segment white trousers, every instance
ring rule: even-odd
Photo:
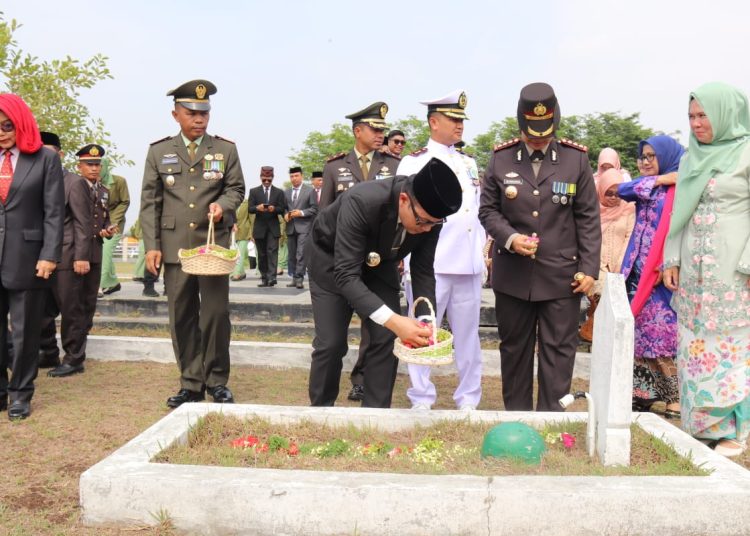
[[[447,319],[454,338],[454,357],[459,379],[459,383],[453,397],[457,407],[467,405],[478,406],[481,397],[482,358],[479,334],[479,322],[480,318],[482,274],[436,274],[436,311],[438,326],[442,323],[443,316],[447,314]],[[412,405],[421,404],[431,406],[435,403],[437,396],[435,385],[430,381],[431,366],[409,364],[408,369],[412,386],[406,391]]]

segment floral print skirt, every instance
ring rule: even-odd
[[[662,401],[667,404],[678,403],[679,397],[677,369],[672,356],[651,359],[635,358],[634,363],[633,398],[634,405],[647,407],[657,401]]]
[[[694,330],[678,324],[679,346],[676,361],[679,379],[682,422],[685,431],[697,438],[716,439],[730,438],[744,442],[750,434],[750,331],[747,327],[737,328],[725,328],[720,331],[710,331],[698,328]]]

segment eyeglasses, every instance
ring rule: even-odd
[[[13,123],[9,120],[7,120],[0,123],[0,129],[2,132],[9,133],[15,131],[15,127]]]
[[[389,140],[396,145],[399,145],[404,146],[406,142],[404,141],[406,140],[392,139],[394,140]]]
[[[637,159],[642,162],[652,162],[655,160],[656,156],[654,153],[648,154],[645,153],[641,155],[641,157]]]
[[[434,221],[430,220],[426,220],[420,217],[417,213],[414,207],[414,201],[409,197],[411,210],[415,219],[416,226],[432,227],[444,224],[448,220],[444,218],[440,220]]]
[[[606,197],[612,198],[616,198],[618,197],[618,193],[615,191],[608,191],[603,195]]]

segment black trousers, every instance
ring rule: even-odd
[[[276,281],[277,277],[278,254],[279,238],[274,236],[269,229],[263,238],[255,238],[256,252],[258,260],[258,269],[261,275],[262,281],[267,282],[271,282]]]
[[[348,329],[353,313],[353,309],[342,295],[325,290],[315,283],[314,275],[309,282],[315,325],[315,333],[309,382],[309,395],[312,406],[333,406],[338,396],[343,360],[348,350]],[[393,355],[393,344],[396,337],[391,331],[369,319],[362,319],[369,334],[369,341],[363,358],[367,373],[363,379],[365,395],[362,407],[390,408],[399,360]],[[398,290],[390,287],[379,281],[368,282],[368,287],[383,300],[386,305],[394,311],[400,311]]]
[[[230,358],[229,349],[231,334],[228,297],[229,289],[229,278],[225,276],[198,276],[186,274],[179,264],[166,263],[164,267],[164,280],[167,291],[170,328],[174,351],[180,370],[181,387],[194,391],[201,391],[206,387],[211,388],[228,383],[230,369]]]
[[[55,319],[60,312],[52,290],[52,288],[44,289],[44,306],[42,316],[40,342],[40,350],[39,348],[40,357],[51,360],[58,359],[60,354],[56,336],[56,326]],[[52,273],[53,285],[58,273]]]
[[[52,291],[56,308],[47,301],[44,315],[42,336],[45,341],[45,351],[51,343],[51,338],[54,334],[54,320],[58,311],[61,316],[61,343],[64,354],[62,362],[65,364],[78,365],[83,363],[86,357],[87,337],[93,325],[93,320],[96,309],[97,296],[101,273],[101,263],[91,263],[89,272],[84,275],[77,274],[72,270],[57,270],[53,276]]]
[[[533,409],[533,372],[535,347],[538,340],[538,388],[537,411],[562,411],[559,401],[570,389],[578,339],[578,321],[581,296],[546,301],[534,302],[523,300],[495,291],[496,311],[500,344],[502,382],[505,409],[512,411],[529,411]]]
[[[39,337],[40,332],[45,289],[14,290],[5,288],[0,281],[0,397],[8,396],[11,403],[16,401],[29,402],[34,394],[34,381],[37,377],[38,367]],[[8,336],[12,338],[13,352],[12,363],[8,353]],[[11,331],[8,330],[9,313],[10,317]],[[10,379],[7,371],[12,368]]]

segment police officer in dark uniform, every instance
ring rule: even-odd
[[[354,148],[347,153],[343,152],[329,158],[324,168],[322,189],[318,204],[321,210],[332,203],[334,199],[356,184],[368,180],[388,178],[394,176],[401,159],[394,155],[380,151],[384,143],[385,118],[389,108],[385,102],[376,102],[365,108],[345,117],[351,120],[355,143]],[[363,376],[363,356],[369,340],[366,328],[362,325],[359,358],[351,373],[352,388],[348,396],[349,400],[360,401],[364,399]]]
[[[229,348],[231,333],[228,301],[229,277],[188,275],[180,269],[178,254],[180,248],[194,248],[206,243],[209,217],[213,216],[216,243],[228,248],[236,211],[244,197],[245,185],[236,146],[232,141],[207,134],[210,106],[209,96],[217,92],[216,86],[208,80],[192,80],[169,92],[174,99],[173,116],[180,126],[180,132],[152,143],[147,155],[142,188],[140,217],[146,251],[146,269],[158,275],[159,267],[164,262],[164,280],[167,293],[171,336],[181,375],[179,392],[167,400],[167,405],[174,408],[184,403],[204,400],[206,389],[216,402],[230,403],[235,400],[227,385],[230,367]]]
[[[309,260],[309,284],[315,324],[315,333],[309,382],[309,393],[312,406],[332,406],[337,399],[343,358],[347,351],[348,326],[355,310],[367,327],[369,341],[364,356],[365,369],[363,406],[389,408],[399,360],[392,353],[395,336],[416,347],[426,345],[431,329],[422,327],[416,320],[400,314],[398,264],[410,252],[414,274],[412,280],[414,295],[426,297],[433,303],[435,295],[434,256],[441,225],[445,217],[456,212],[461,204],[461,187],[453,171],[441,161],[434,159],[412,177],[399,176],[387,181],[369,181],[354,188],[317,215],[304,253]]]
[[[560,411],[559,399],[569,392],[575,358],[580,300],[592,287],[599,270],[601,238],[598,200],[585,146],[566,140],[556,140],[555,133],[560,117],[558,102],[552,87],[544,83],[534,83],[522,88],[518,105],[518,121],[522,137],[497,145],[488,166],[480,202],[479,217],[486,230],[494,240],[492,282],[495,298],[500,345],[504,403],[507,410],[532,410],[534,349],[538,341],[538,411]]]
[[[78,170],[82,178],[65,177],[66,207],[62,261],[52,287],[56,303],[62,314],[61,340],[64,352],[63,363],[47,372],[50,377],[63,377],[84,372],[87,338],[93,323],[101,272],[103,239],[112,237],[118,230],[109,220],[109,191],[101,182],[101,160],[105,153],[104,147],[96,144],[89,144],[78,150]],[[85,188],[81,187],[80,180],[84,182]]]

